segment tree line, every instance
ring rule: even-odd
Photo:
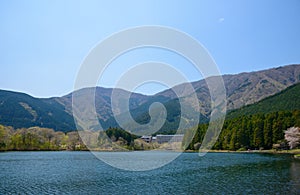
[[[104,149],[107,147],[125,148],[130,150],[134,150],[134,140],[138,137],[129,133],[123,129],[117,128],[110,128],[100,133],[99,132],[79,131],[73,131],[66,133],[59,131],[54,131],[53,129],[37,127],[14,129],[15,128],[0,125],[0,151],[11,151],[15,150],[18,151],[53,150],[88,150],[87,146],[93,149]],[[107,135],[105,137],[103,133]]]
[[[285,139],[284,131],[293,126],[300,127],[300,110],[293,111],[282,111],[265,114],[245,115],[232,119],[225,120],[223,128],[219,136],[217,141],[213,147],[213,149],[220,150],[226,150],[269,149],[274,149],[287,148],[289,147]],[[207,129],[208,124],[199,124],[192,142],[188,145],[187,149],[194,150],[198,149],[202,141]]]
[[[27,128],[13,129],[12,127],[8,127],[0,125],[0,151],[13,150],[18,150],[22,151],[31,150],[29,151],[38,150],[82,150],[86,149],[80,138],[80,137],[77,131],[69,132],[70,133],[65,133],[58,131],[54,131],[53,129],[36,127]]]
[[[282,111],[265,114],[246,115],[237,117],[237,118],[225,120],[223,128],[215,144],[212,149],[221,150],[273,149],[289,149],[289,144],[285,138],[285,130],[293,126],[300,127],[300,110],[296,110],[294,111]],[[78,131],[74,131],[66,133],[47,128],[36,127],[15,129],[0,125],[0,151],[13,150],[87,150],[87,149],[79,135]],[[119,128],[110,128],[104,132],[112,141],[120,145],[125,146],[129,149],[135,149],[135,144],[134,140],[139,138]],[[186,149],[191,150],[196,150],[200,147],[209,124],[199,124],[194,136]],[[95,148],[105,145],[108,140],[100,140],[100,136],[95,138],[94,142]]]

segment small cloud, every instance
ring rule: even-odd
[[[223,18],[219,18],[218,22],[221,23],[226,19]]]

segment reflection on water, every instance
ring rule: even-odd
[[[155,170],[138,172],[121,170],[112,167],[99,160],[89,152],[9,152],[5,153],[0,153],[0,194],[235,194],[300,194],[300,173],[300,161],[295,160],[287,155],[273,155],[230,153],[209,153],[203,157],[199,157],[198,153],[184,153],[175,160],[167,165]],[[105,153],[106,158],[114,158],[127,162],[139,164],[126,159],[131,155],[122,155],[117,158],[117,153]],[[132,154],[151,159],[152,152],[137,152]],[[162,157],[168,153],[161,153]]]
[[[291,183],[292,188],[291,192],[297,192],[297,194],[300,194],[300,160],[293,160],[295,161],[291,161],[290,171],[291,181],[292,185]]]

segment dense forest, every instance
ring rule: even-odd
[[[284,138],[284,130],[286,130],[290,127],[295,126],[300,127],[300,110],[296,110],[294,111],[282,111],[264,114],[246,115],[240,116],[236,118],[232,119],[227,119],[224,124],[222,131],[216,143],[213,148],[217,150],[236,150],[259,149],[270,149],[289,148]],[[189,145],[187,149],[193,150],[198,149],[205,134],[208,124],[200,124],[194,137],[192,141]]]
[[[277,112],[280,111],[289,111],[300,110],[300,103],[299,99],[300,95],[300,83],[293,85],[282,91],[274,95],[268,97],[256,103],[245,106],[235,110],[230,111],[225,118],[229,119],[238,118],[236,117],[247,115],[253,115],[259,113],[264,113],[264,114]]]

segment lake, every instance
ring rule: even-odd
[[[202,158],[196,153],[184,153],[175,160],[168,164],[158,169],[147,171],[128,171],[122,170],[112,167],[97,159],[94,155],[89,152],[67,152],[10,152],[0,153],[0,194],[300,194],[300,161],[294,159],[289,155],[279,155],[248,153],[209,153]],[[147,153],[139,152],[133,152],[137,155],[144,155]],[[146,154],[151,156],[151,151]]]

